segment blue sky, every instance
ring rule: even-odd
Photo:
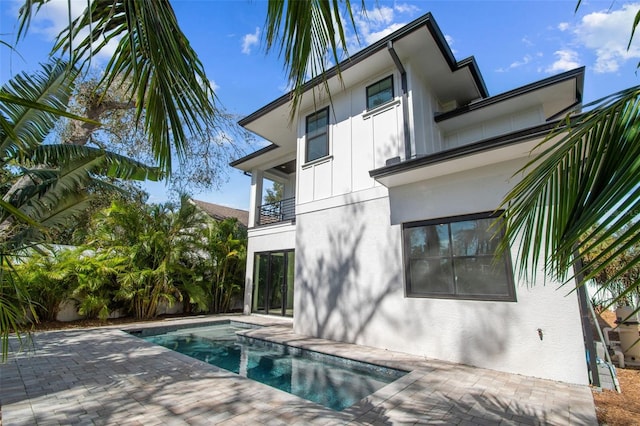
[[[367,1],[367,18],[357,14],[358,43],[353,31],[349,31],[350,52],[354,52],[427,12],[431,12],[447,39],[457,59],[475,56],[491,96],[582,65],[586,66],[584,101],[588,102],[614,92],[640,83],[636,70],[640,57],[640,34],[628,51],[627,46],[634,15],[640,8],[640,4],[615,0],[599,1],[583,1],[579,10],[575,13],[576,0],[530,1],[389,1]],[[247,115],[283,94],[288,86],[277,51],[265,56],[262,41],[267,2],[260,0],[173,0],[172,4],[182,28],[201,59],[218,97],[229,111],[240,116]],[[54,0],[37,15],[28,37],[16,46],[21,57],[0,46],[0,83],[5,83],[14,73],[38,68],[38,63],[45,61],[54,37],[67,21],[67,0]],[[219,190],[198,194],[194,198],[238,208],[248,208],[250,178],[230,169],[228,182],[222,184]],[[0,40],[14,42],[18,1],[0,0]],[[166,192],[162,184],[149,187],[152,201],[164,201]],[[86,0],[72,0],[72,5],[79,10],[86,5]]]

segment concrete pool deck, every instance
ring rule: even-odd
[[[6,363],[0,366],[0,399],[3,425],[209,425],[213,424],[232,425],[266,424],[271,425],[310,424],[327,425],[358,424],[377,425],[448,424],[475,425],[535,425],[539,424],[576,425],[597,425],[594,404],[590,388],[455,364],[372,348],[295,335],[289,321],[257,316],[208,317],[158,321],[97,328],[39,332],[34,334],[33,349],[28,352],[12,353]],[[227,319],[268,326],[248,331],[249,335],[295,346],[406,370],[410,373],[349,408],[338,412],[139,339],[123,331],[151,327],[208,322]]]

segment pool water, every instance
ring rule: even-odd
[[[232,324],[218,324],[212,326],[188,328],[142,337],[146,340],[227,370],[338,411],[345,409],[390,383],[406,374],[406,372],[340,358],[254,339],[248,339],[237,336],[236,332],[245,328]]]

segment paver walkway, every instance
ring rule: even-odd
[[[438,361],[387,351],[295,335],[289,323],[262,317],[235,316],[230,319],[271,326],[252,330],[247,334],[293,345],[405,369],[410,373],[342,412],[337,412],[131,336],[119,329],[158,326],[158,323],[121,327],[43,332],[35,334],[35,351],[13,355],[8,362],[0,367],[0,397],[3,425],[187,425],[249,425],[366,424],[371,425],[450,424],[511,425],[558,424],[597,425],[593,400],[589,388]],[[172,321],[171,324],[211,321],[209,318]]]

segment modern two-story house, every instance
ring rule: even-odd
[[[427,14],[340,63],[341,82],[334,67],[326,73],[332,99],[323,90],[321,77],[307,82],[297,120],[290,121],[290,95],[282,96],[240,121],[241,125],[272,143],[231,165],[251,174],[248,254],[244,313],[292,316],[295,333],[366,345],[520,374],[582,384],[588,381],[577,295],[538,274],[540,281],[532,285],[517,276],[512,265],[518,247],[494,261],[498,238],[491,227],[505,193],[520,179],[513,175],[527,162],[532,151],[567,110],[582,101],[584,68],[568,72],[490,97],[474,58],[457,61],[432,16]],[[262,204],[263,183],[266,179],[284,184],[284,197],[276,203]]]

